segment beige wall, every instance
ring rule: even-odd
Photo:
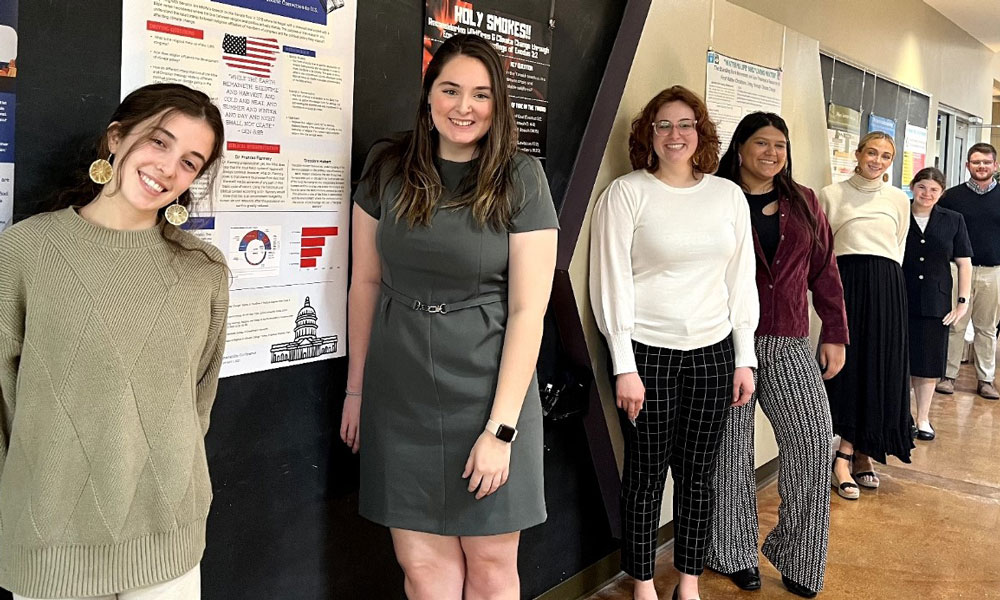
[[[734,3],[817,39],[823,49],[877,71],[904,84],[932,94],[928,127],[932,137],[935,130],[937,107],[939,102],[990,121],[992,114],[992,88],[994,79],[1000,80],[1000,54],[995,53],[921,0],[811,0],[807,2],[783,0],[730,0]],[[932,138],[928,144],[928,154],[933,155],[935,150]],[[984,130],[982,139],[989,139],[989,133]]]
[[[829,163],[826,154],[826,127],[818,42],[753,13],[720,0],[716,5],[714,49],[733,57],[768,66],[781,66],[783,33],[785,37],[783,84],[783,113],[790,127],[796,178],[807,185],[821,187],[829,182]],[[709,35],[712,7],[712,0],[654,0],[635,57],[591,199],[591,205],[613,179],[629,171],[627,144],[630,122],[649,99],[665,87],[679,83],[703,95],[706,77],[706,54],[710,45]],[[587,282],[589,272],[590,216],[589,209],[570,268],[570,272],[594,365],[606,365],[605,352],[593,319]],[[608,423],[613,423],[610,433],[621,465],[622,445],[612,392],[602,368],[598,368],[598,382]],[[756,462],[758,466],[774,458],[777,450],[771,427],[758,409],[756,424]],[[672,519],[670,501],[664,503],[663,522]],[[672,488],[668,481],[668,499]]]
[[[990,140],[995,148],[1000,148],[1000,128],[994,128],[990,130]],[[994,124],[1000,125],[1000,101],[996,101],[993,103],[992,122]]]

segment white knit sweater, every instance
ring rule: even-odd
[[[689,350],[716,344],[732,333],[737,366],[756,367],[753,339],[759,316],[754,249],[748,204],[742,191],[728,180],[706,174],[694,187],[673,188],[642,169],[616,179],[601,196],[593,212],[590,273],[591,302],[598,326],[609,342],[615,374],[637,371],[631,340],[652,346],[682,350]]]

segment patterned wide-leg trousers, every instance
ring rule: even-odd
[[[712,502],[712,478],[716,452],[732,399],[734,364],[734,352],[731,337],[707,347],[685,351],[653,347],[633,341],[639,376],[646,390],[645,402],[634,425],[623,419],[626,449],[621,495],[622,545],[621,564],[624,571],[638,580],[652,580],[663,491],[669,466],[674,482],[673,510],[675,538],[675,566],[682,574],[699,575],[703,572]]]
[[[808,338],[762,336],[754,340],[759,366],[756,376],[756,392],[751,402],[742,407],[732,408],[718,453],[714,482],[715,497],[707,564],[718,572],[729,573],[757,566],[758,524],[754,467],[754,406],[757,401],[774,428],[779,451],[778,491],[781,499],[777,525],[764,540],[762,552],[781,573],[795,582],[817,592],[823,588],[829,532],[832,425],[827,397],[817,364],[810,351]]]

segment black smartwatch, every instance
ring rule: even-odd
[[[967,298],[959,296],[957,299],[957,301],[959,304],[963,304],[967,302]]]
[[[517,435],[517,428],[489,419],[486,425],[485,430],[504,442],[509,443],[513,442]]]

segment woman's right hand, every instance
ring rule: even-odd
[[[357,453],[360,445],[360,428],[359,430],[361,405],[362,397],[359,395],[346,395],[343,406],[340,433],[342,441],[351,449],[352,453]]]
[[[633,421],[636,419],[643,405],[645,396],[645,389],[637,372],[631,372],[629,373],[622,373],[616,376],[616,394],[617,406],[625,411],[629,419]]]

